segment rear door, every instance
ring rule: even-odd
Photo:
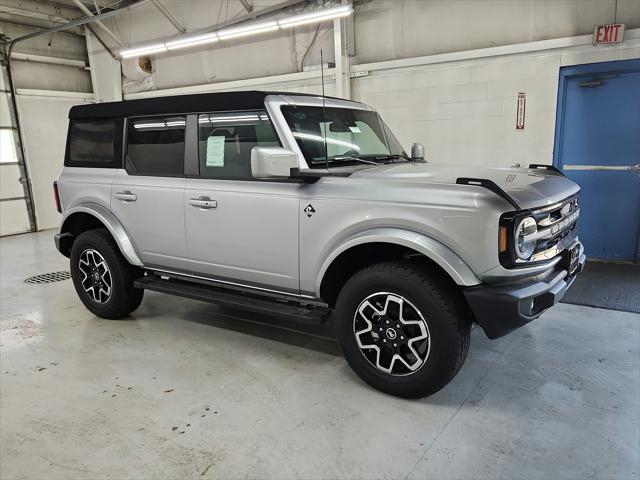
[[[298,260],[298,218],[299,184],[282,181],[254,180],[251,174],[251,149],[255,146],[278,146],[279,142],[265,111],[239,112],[202,114],[198,116],[198,153],[200,175],[196,178],[188,178],[184,195],[187,252],[193,272],[224,281],[297,293],[299,289]]]
[[[640,209],[640,60],[631,60],[562,68],[561,75],[556,142],[556,163],[566,175],[581,186],[581,217],[579,223],[579,233],[589,257],[620,260],[639,260]]]
[[[184,173],[186,117],[182,116],[130,117],[127,122],[124,148],[125,156],[125,169],[119,170],[111,187],[111,209],[127,231],[138,254],[145,265],[162,268],[183,269],[186,255],[183,198],[185,183]]]

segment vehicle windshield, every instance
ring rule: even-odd
[[[282,112],[310,168],[323,168],[328,164],[351,164],[385,162],[406,156],[399,142],[377,113],[372,111],[344,108],[329,108],[302,106],[282,106]]]

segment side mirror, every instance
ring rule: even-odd
[[[251,171],[254,178],[290,178],[292,168],[299,168],[298,157],[296,153],[281,147],[253,147],[251,153]]]
[[[411,158],[415,161],[424,161],[424,147],[422,144],[418,143],[414,143],[412,146],[411,153]]]

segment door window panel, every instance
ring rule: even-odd
[[[153,176],[180,176],[184,174],[185,143],[185,133],[186,121],[185,117],[152,117],[150,118],[141,118],[129,119],[127,131],[127,154],[125,160],[126,169],[131,174]]]
[[[251,151],[254,146],[265,147],[281,146],[267,114],[263,111],[244,111],[240,112],[200,114],[198,119],[199,155],[201,176],[211,178],[234,179],[246,180],[253,179],[251,172]]]

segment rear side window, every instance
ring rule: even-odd
[[[65,166],[78,167],[121,168],[120,140],[122,119],[110,119],[108,120],[72,120],[70,124],[68,138],[67,155],[65,159]]]
[[[265,111],[239,111],[235,112],[202,114],[198,117],[199,155],[201,176],[209,178],[247,180],[253,180],[251,169],[251,152],[253,147],[265,147],[280,146],[279,140]]]
[[[182,176],[184,172],[185,144],[185,135],[186,117],[180,117],[172,116],[166,117],[135,118],[128,120],[127,135],[127,152],[125,158],[125,167],[130,174],[156,176]]]

